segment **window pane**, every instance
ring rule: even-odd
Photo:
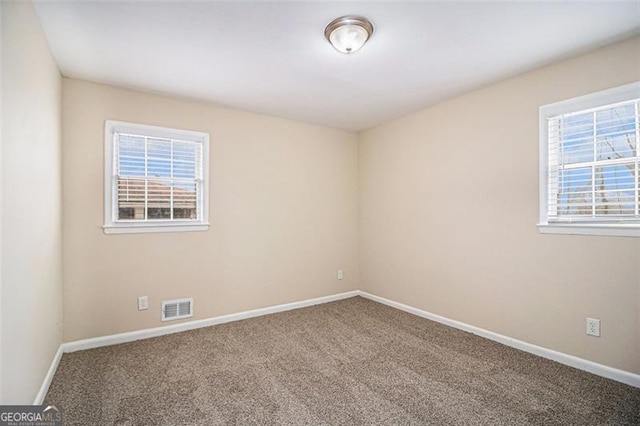
[[[147,184],[147,194],[148,198],[147,203],[147,219],[171,219],[171,186],[166,182],[153,180],[149,180]]]
[[[174,219],[183,219],[192,220],[197,219],[197,213],[195,208],[188,208],[190,209],[182,208],[174,208]]]
[[[629,104],[596,112],[597,153],[597,160],[603,160],[632,157],[636,155],[637,144],[635,130],[635,108],[633,104]]]
[[[561,170],[559,174],[559,186],[560,190],[558,196],[558,210],[561,215],[592,215],[592,202],[593,198],[592,187],[592,171],[591,167],[586,167],[567,170]]]
[[[145,180],[125,178],[118,178],[118,220],[144,220],[145,195]]]
[[[131,208],[120,207],[119,210],[119,218],[120,220],[127,219],[134,219],[135,217],[135,209]]]
[[[174,183],[174,190],[173,194],[174,198],[174,219],[198,219],[197,208],[197,188],[195,182],[187,183],[178,182],[180,183]]]
[[[562,161],[563,164],[570,164],[582,162],[593,161],[594,157],[593,148],[594,148],[593,119],[593,113],[587,113],[572,116],[564,117],[561,122],[560,141],[561,141]]]
[[[595,180],[596,188],[596,213],[599,215],[635,215],[635,162],[630,163],[600,167],[596,168]]]
[[[147,144],[147,177],[171,177],[171,140],[149,138]]]
[[[121,134],[119,135],[118,152],[118,176],[144,176],[145,164],[145,141],[144,137]]]
[[[170,208],[166,207],[167,208],[161,208],[149,207],[148,210],[148,219],[151,220],[163,220],[170,219]]]
[[[196,179],[196,165],[198,154],[196,144],[191,143],[175,141],[173,147],[174,165],[173,163],[174,171],[174,177],[179,178]]]

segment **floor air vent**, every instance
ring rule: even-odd
[[[162,303],[162,321],[174,320],[191,317],[193,316],[193,298],[186,298],[184,299],[180,299],[164,301]]]

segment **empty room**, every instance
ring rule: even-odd
[[[1,32],[0,183],[0,425],[405,425],[640,425],[640,1],[351,2],[0,0]]]

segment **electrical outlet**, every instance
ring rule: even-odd
[[[586,334],[591,336],[600,337],[600,319],[586,318]]]
[[[147,310],[148,308],[148,296],[142,296],[138,297],[138,310]]]
[[[338,270],[337,273],[337,278],[338,280],[342,280],[344,278],[344,274],[343,270]]]

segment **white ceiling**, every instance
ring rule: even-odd
[[[36,9],[62,75],[150,91],[210,101],[222,105],[346,129],[363,130],[462,93],[529,69],[640,33],[640,2],[428,2],[244,2],[136,2],[36,1]],[[335,18],[347,14],[364,15],[375,25],[374,35],[362,50],[351,55],[340,54],[329,45],[323,34],[325,26]]]

